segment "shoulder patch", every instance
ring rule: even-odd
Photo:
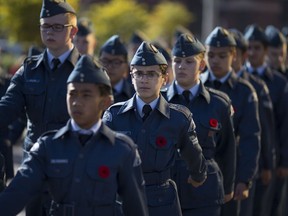
[[[191,117],[191,113],[190,111],[186,106],[178,104],[169,103],[169,108],[179,111],[184,114],[187,118],[190,118]]]
[[[108,110],[107,109],[104,113],[103,118],[102,116],[102,120],[108,122],[112,122],[112,115],[110,111]]]
[[[221,91],[208,87],[206,87],[209,92],[218,96],[225,100],[226,102],[231,103],[231,100],[227,94]]]

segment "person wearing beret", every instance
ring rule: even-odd
[[[67,79],[74,67],[80,56],[72,41],[77,32],[77,18],[75,10],[70,4],[65,1],[55,0],[43,0],[40,16],[40,23],[39,28],[42,41],[46,48],[40,55],[32,56],[25,59],[22,65],[12,78],[6,94],[0,99],[0,128],[5,127],[14,121],[24,112],[27,117],[27,135],[24,141],[24,159],[29,151],[40,135],[46,131],[59,128],[65,125],[69,117],[65,100],[66,94],[66,83]],[[33,216],[42,214],[41,204],[31,204],[32,212],[30,213],[30,208],[26,207],[26,214]],[[39,197],[35,197],[36,202],[40,202]]]
[[[238,78],[232,68],[232,63],[235,59],[236,51],[236,42],[232,35],[223,27],[217,26],[208,36],[205,41],[206,49],[205,57],[207,61],[207,66],[208,70],[203,74],[201,74],[201,78],[204,84],[209,87],[215,88],[226,93],[231,99],[234,112],[233,121],[235,135],[237,142],[236,176],[235,181],[234,198],[230,201],[224,204],[221,208],[221,215],[226,216],[237,216],[240,209],[241,200],[247,199],[249,195],[249,191],[251,187],[251,183],[255,177],[257,171],[260,152],[260,134],[261,130],[260,126],[258,108],[258,99],[254,88],[246,81],[240,78]]]
[[[128,79],[129,69],[128,56],[127,50],[119,35],[113,35],[101,46],[99,55],[99,59],[101,63],[106,69],[109,77],[110,77],[111,83],[113,90],[114,99],[114,103],[127,100],[132,97],[135,91],[131,83]]]
[[[273,215],[277,215],[276,213],[279,206],[280,200],[284,191],[285,180],[288,175],[288,144],[287,140],[288,120],[288,87],[287,80],[281,73],[270,68],[267,64],[265,60],[266,59],[268,42],[267,36],[262,28],[257,25],[250,25],[246,30],[244,37],[248,42],[248,60],[245,65],[248,71],[249,72],[254,74],[262,79],[268,87],[271,98],[272,99],[275,127],[271,126],[270,130],[274,132],[275,139],[274,143],[276,155],[276,167],[272,175],[271,184],[268,185],[268,196],[267,194],[268,201],[261,204],[262,205],[261,212],[255,212],[255,215]]]
[[[274,26],[270,25],[265,28],[265,33],[267,37],[268,41],[267,52],[267,58],[266,60],[269,67],[280,72],[287,78],[288,78],[287,67],[286,69],[287,49],[287,42],[285,37],[281,31]]]
[[[185,161],[181,160],[176,160],[174,178],[176,182],[183,216],[220,216],[221,204],[231,200],[233,196],[236,165],[236,145],[232,117],[233,115],[231,102],[228,96],[224,93],[204,86],[200,79],[200,74],[205,67],[204,55],[205,53],[205,48],[199,40],[193,35],[185,33],[179,36],[172,49],[172,66],[175,79],[166,92],[167,102],[185,105],[193,114],[193,118],[195,122],[197,135],[199,142],[203,150],[203,154],[207,161],[207,178],[203,185],[197,188],[187,183],[187,178],[189,174]]]
[[[263,200],[262,204],[266,198],[267,200],[267,190],[264,190],[271,181],[275,155],[274,153],[275,149],[274,144],[274,134],[271,128],[274,124],[273,107],[272,102],[267,85],[265,83],[262,79],[248,72],[245,67],[245,63],[247,59],[248,42],[240,31],[236,29],[229,29],[230,33],[234,38],[236,42],[236,58],[234,62],[233,60],[232,66],[238,77],[240,77],[247,81],[255,88],[259,101],[258,105],[260,122],[261,126],[261,149],[259,161],[259,166],[257,175],[253,182],[252,187],[250,191],[248,199],[243,200],[241,204],[241,210],[240,215],[247,216],[253,215],[253,211],[260,212],[259,208],[261,205],[259,200]],[[255,198],[254,194],[258,195]],[[259,197],[258,194],[261,194]]]
[[[91,21],[87,18],[83,17],[84,18],[80,18],[77,24],[78,30],[78,31],[73,41],[78,50],[81,54],[85,54],[89,55],[94,56],[94,53],[97,43],[95,35]]]
[[[98,216],[112,216],[121,214],[117,210],[116,197],[120,197],[123,204],[122,208],[125,216],[148,216],[143,176],[141,168],[141,160],[136,146],[128,136],[114,132],[101,122],[102,112],[112,103],[112,90],[109,78],[105,71],[95,63],[91,56],[83,55],[68,78],[67,83],[67,102],[68,112],[71,117],[65,126],[57,130],[48,131],[39,138],[30,151],[27,158],[20,167],[15,177],[9,185],[0,195],[0,209],[1,215],[16,215],[24,207],[26,202],[36,194],[40,193],[45,181],[52,198],[52,202],[49,215],[62,216],[80,216],[85,215]]]
[[[103,121],[113,130],[126,134],[132,138],[134,142],[138,145],[140,156],[142,160],[142,168],[144,176],[149,213],[150,216],[157,216],[161,215],[174,216],[180,216],[182,215],[175,182],[171,178],[171,170],[179,150],[182,158],[186,161],[190,176],[186,180],[195,187],[202,185],[206,178],[206,165],[204,157],[196,135],[195,126],[191,113],[185,106],[173,104],[169,104],[160,93],[161,88],[165,82],[167,74],[166,73],[167,63],[164,57],[156,47],[150,43],[144,41],[137,50],[131,62],[131,71],[132,81],[136,91],[135,95],[130,99],[126,101],[114,104],[106,110],[103,117]]]

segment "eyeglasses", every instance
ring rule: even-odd
[[[102,60],[100,59],[101,64],[105,67],[111,66],[116,68],[117,67],[121,66],[121,64],[125,63],[125,61],[119,60],[112,60],[102,59]]]
[[[51,25],[46,23],[44,24],[39,25],[41,30],[44,31],[46,31],[52,28],[53,31],[56,32],[62,32],[66,26],[67,27],[74,26],[71,24],[53,24]]]
[[[147,79],[150,80],[155,80],[161,76],[161,73],[159,73],[155,71],[149,71],[146,73],[139,71],[135,71],[137,72],[132,72],[130,73],[133,78],[137,80],[142,80],[144,77],[145,75]]]

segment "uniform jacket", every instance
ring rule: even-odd
[[[187,169],[185,165],[180,168],[176,166],[176,181],[180,199],[181,207],[185,209],[189,208],[193,208],[219,204],[223,203],[223,195],[231,193],[234,189],[234,185],[236,166],[236,146],[233,128],[232,111],[231,101],[226,94],[213,89],[207,88],[200,81],[200,87],[197,94],[188,105],[183,97],[184,96],[178,94],[174,81],[170,87],[169,85],[167,92],[162,93],[166,95],[168,102],[181,104],[187,106],[193,114],[193,118],[196,125],[197,136],[207,162],[208,171],[206,180],[202,186],[195,188],[187,183]]]
[[[158,103],[156,107],[144,122],[142,120],[137,110],[135,95],[132,98],[124,102],[114,104],[104,113],[103,120],[112,129],[130,136],[138,146],[140,155],[142,160],[142,165],[146,187],[147,200],[149,209],[150,216],[160,215],[175,216],[182,215],[178,201],[177,190],[173,182],[169,181],[171,177],[169,173],[174,164],[177,154],[178,148],[183,159],[187,162],[189,173],[193,179],[199,182],[203,181],[206,176],[206,164],[196,135],[194,122],[190,111],[185,107],[181,105],[170,104],[160,95]]]
[[[288,140],[287,134],[288,128],[288,88],[287,79],[279,72],[270,69],[267,66],[262,76],[260,76],[266,83],[269,90],[273,105],[274,114],[275,122],[275,136],[276,142],[275,140],[276,146],[275,144],[276,150],[276,165],[279,166],[288,167],[288,144],[287,140]]]
[[[251,181],[257,172],[259,155],[260,155],[260,128],[258,108],[258,99],[255,91],[253,87],[246,81],[237,77],[233,72],[225,82],[224,82],[219,90],[227,94],[231,100],[234,112],[233,121],[235,131],[235,135],[237,143],[237,154],[236,177],[236,182],[242,182],[247,183]],[[210,81],[208,76],[208,80],[202,80],[205,86],[214,87],[212,82]]]
[[[136,149],[136,145],[127,137],[112,131],[106,126],[102,124],[98,132],[83,146],[80,144],[77,133],[70,130],[70,123],[58,131],[49,132],[39,139],[30,151],[29,156],[21,166],[17,174],[9,186],[4,192],[0,194],[0,208],[1,214],[8,216],[16,215],[25,205],[28,200],[35,195],[41,193],[44,180],[47,184],[53,200],[60,208],[55,207],[53,215],[60,216],[64,215],[62,207],[65,205],[74,207],[74,214],[70,215],[80,216],[84,215],[103,216],[112,216],[116,215],[115,208],[115,201],[117,193],[122,197],[124,214],[132,216],[139,215],[148,215],[147,213],[144,189],[144,182],[140,165],[141,161]]]
[[[241,77],[249,82],[254,88],[257,94],[259,103],[258,102],[259,108],[259,118],[261,126],[261,152],[259,162],[259,171],[262,169],[267,169],[271,170],[275,165],[275,131],[270,129],[275,127],[275,123],[274,119],[272,99],[271,99],[268,87],[267,86],[264,81],[257,77],[252,75],[245,70],[242,70]]]
[[[43,132],[54,129],[58,129],[64,126],[69,118],[68,111],[67,113],[66,98],[67,86],[66,82],[77,61],[80,56],[78,50],[74,48],[70,55],[60,67],[53,73],[52,72],[47,61],[47,53],[45,52],[37,56],[28,57],[20,68],[13,77],[5,95],[0,102],[0,127],[2,128],[10,124],[14,120],[22,113],[26,111],[28,120],[27,127],[27,136],[25,139],[25,149],[29,150],[32,145]]]

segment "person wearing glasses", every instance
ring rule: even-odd
[[[129,72],[128,57],[128,53],[126,48],[119,35],[113,35],[104,43],[100,49],[99,57],[100,63],[106,68],[109,78],[110,76],[111,84],[113,89],[114,103],[130,99],[135,92],[133,87],[131,83],[127,78]]]
[[[167,78],[167,62],[162,54],[154,45],[144,41],[137,50],[131,62],[131,72],[132,82],[136,91],[133,97],[127,101],[116,103],[106,110],[103,117],[103,122],[107,124],[111,129],[125,134],[131,137],[138,146],[140,155],[142,162],[142,168],[144,176],[149,214],[151,216],[167,215],[168,216],[180,216],[182,215],[175,182],[171,178],[171,169],[174,163],[179,150],[180,155],[187,163],[187,168],[190,174],[186,181],[196,187],[201,186],[206,179],[206,160],[205,160],[195,132],[195,125],[190,111],[185,107],[181,105],[169,104],[160,93],[160,89],[164,85]]]
[[[44,0],[40,14],[40,33],[42,41],[46,48],[40,55],[32,56],[25,59],[22,65],[12,78],[6,94],[2,98],[0,102],[0,127],[5,127],[19,117],[25,111],[27,118],[27,135],[24,142],[24,159],[29,151],[40,135],[44,132],[64,126],[69,118],[66,102],[66,83],[67,79],[74,67],[80,56],[78,51],[73,44],[72,41],[77,32],[77,18],[76,13],[72,6],[65,1],[51,0]],[[42,215],[42,210],[39,197],[34,197],[38,204],[34,203],[26,207],[26,216]]]
[[[3,216],[16,215],[22,209],[29,198],[40,191],[46,181],[53,200],[50,208],[49,215],[60,216],[111,216],[120,215],[120,208],[117,208],[116,198],[117,194],[123,199],[123,213],[127,216],[148,216],[143,176],[141,169],[141,160],[136,146],[130,138],[122,134],[116,133],[103,124],[101,120],[102,112],[111,104],[112,94],[111,83],[105,71],[89,55],[83,55],[79,60],[67,81],[67,102],[68,112],[71,117],[65,126],[60,129],[47,132],[41,136],[29,152],[29,157],[24,161],[15,177],[9,185],[0,195],[0,211]]]

